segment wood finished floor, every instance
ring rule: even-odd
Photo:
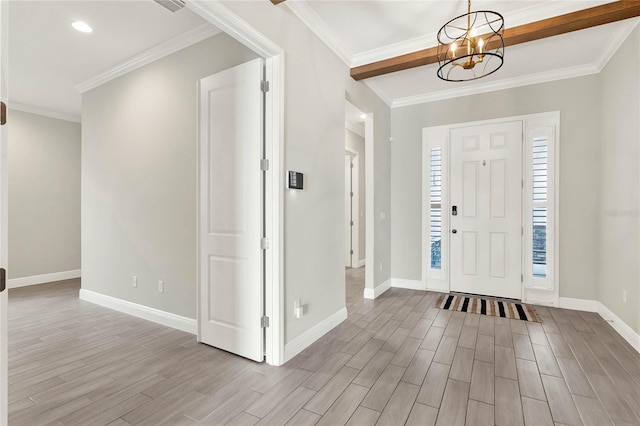
[[[432,306],[437,294],[393,288],[375,301],[362,300],[364,269],[348,270],[347,305],[350,318],[281,368],[254,363],[195,342],[194,336],[78,300],[78,280],[9,291],[10,339],[9,425],[187,425],[191,424],[274,425],[485,425],[579,425],[640,425],[640,356],[597,314],[537,307],[542,324],[439,310]]]

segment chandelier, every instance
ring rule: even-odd
[[[504,19],[501,14],[491,11],[479,11],[471,12],[471,1],[468,0],[468,12],[449,21],[440,29],[437,35],[438,43],[437,53],[439,66],[437,73],[438,77],[443,80],[456,82],[474,80],[491,74],[498,70],[503,64],[504,48],[503,34],[504,30]]]

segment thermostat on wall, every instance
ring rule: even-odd
[[[297,189],[302,190],[303,188],[303,173],[292,171],[288,171],[288,188],[293,189]]]

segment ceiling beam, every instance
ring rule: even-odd
[[[510,46],[589,28],[640,16],[640,0],[622,0],[530,23],[511,28],[504,29],[504,46]],[[356,81],[438,62],[437,46],[352,68],[350,74]]]
[[[272,4],[276,5],[285,1],[286,0],[271,0]]]

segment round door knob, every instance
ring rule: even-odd
[[[452,233],[455,234],[457,233],[457,230],[456,229],[452,229]]]

